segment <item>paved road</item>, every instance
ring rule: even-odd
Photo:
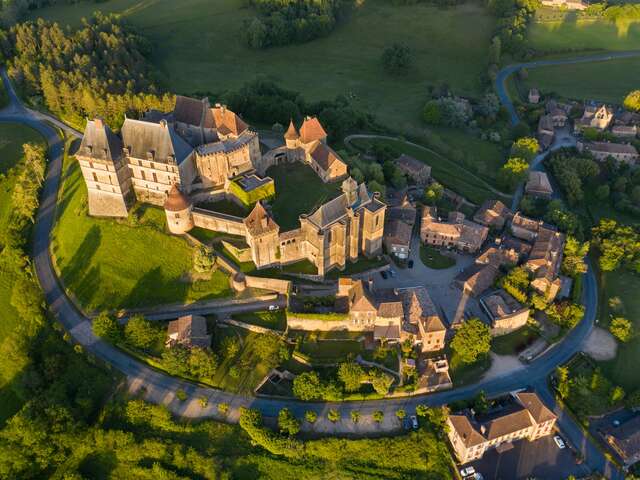
[[[525,387],[535,382],[543,382],[556,366],[568,360],[582,345],[593,327],[596,309],[597,285],[591,268],[586,276],[584,286],[586,313],[584,320],[560,343],[529,365],[499,378],[495,378],[457,389],[429,395],[364,402],[324,403],[305,403],[287,399],[265,398],[234,394],[210,388],[203,388],[161,373],[138,361],[93,335],[89,319],[76,309],[59,284],[49,256],[50,234],[54,224],[57,194],[62,168],[63,145],[54,128],[21,105],[5,76],[3,76],[11,104],[0,112],[0,121],[20,122],[39,130],[49,142],[49,164],[35,225],[34,256],[36,271],[50,310],[74,339],[89,352],[126,375],[132,389],[140,391],[149,401],[165,404],[173,413],[195,418],[207,417],[222,418],[217,411],[217,404],[223,402],[231,406],[226,421],[238,421],[238,407],[245,406],[259,409],[265,416],[275,417],[281,408],[288,407],[298,416],[311,409],[320,414],[316,425],[303,427],[321,433],[339,433],[372,434],[397,430],[399,425],[394,413],[402,407],[412,414],[418,404],[440,405],[471,396],[481,390],[492,396]],[[339,409],[343,419],[333,424],[326,419],[326,412],[332,408]],[[378,409],[386,413],[381,424],[371,421],[372,413]],[[357,425],[350,421],[349,413],[353,410],[360,410],[362,419]],[[175,395],[178,390],[183,390],[189,396],[185,402],[179,401]],[[200,397],[209,398],[209,406],[201,407]]]
[[[500,70],[497,76],[495,86],[497,94],[502,104],[508,110],[512,125],[515,125],[520,121],[516,110],[508,94],[506,86],[506,82],[509,77],[523,68],[529,69],[548,66],[559,65],[564,65],[606,61],[624,58],[630,58],[640,56],[640,50],[603,53],[573,58],[559,59],[541,60],[523,63],[509,65]]]

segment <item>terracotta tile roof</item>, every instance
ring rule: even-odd
[[[395,161],[396,165],[404,171],[414,175],[419,173],[426,169],[430,170],[430,166],[410,156],[405,154],[401,154]]]
[[[279,227],[265,209],[260,201],[258,201],[249,215],[244,220],[245,225],[250,234],[257,236],[274,231],[279,230]]]
[[[248,129],[248,125],[236,114],[225,106],[216,105],[212,110],[215,127],[217,131],[224,135],[232,134],[236,136],[239,135]]]
[[[640,453],[640,416],[635,416],[618,427],[614,427],[607,430],[605,434],[607,440],[621,455],[625,461],[635,459]]]
[[[533,192],[547,194],[552,194],[553,192],[548,176],[545,172],[534,171],[530,171],[529,174],[525,189],[526,192]]]
[[[638,152],[634,146],[629,144],[624,144],[604,142],[590,142],[587,146],[587,150],[591,151],[607,153],[616,154],[624,154],[636,156],[638,155]]]
[[[504,436],[533,426],[533,423],[528,411],[523,408],[506,415],[502,415],[483,424],[486,429],[485,435],[488,440],[496,439]]]
[[[404,297],[405,320],[411,323],[415,323],[422,322],[424,330],[428,332],[443,331],[447,329],[440,317],[439,313],[426,288],[422,287],[418,287],[407,291]]]
[[[325,140],[327,136],[326,132],[316,117],[306,117],[300,129],[300,140],[303,144],[307,144],[311,143],[315,141],[320,141]]]
[[[467,416],[463,414],[457,415],[449,415],[449,419],[456,432],[460,437],[465,446],[468,447],[479,445],[485,442],[485,438],[476,430]]]
[[[291,120],[288,128],[283,137],[287,140],[297,140],[300,136],[295,127],[292,120]]]
[[[474,220],[475,222],[490,226],[501,220],[505,221],[512,216],[511,210],[507,208],[505,204],[498,200],[488,200],[483,203],[474,216]]]
[[[409,246],[411,242],[412,231],[413,227],[404,221],[397,219],[391,219],[385,223],[384,235],[384,239],[386,243],[397,245]]]
[[[538,396],[538,395],[532,392],[521,392],[516,394],[517,397],[521,404],[526,408],[537,423],[543,423],[557,418],[553,412],[545,406]]]
[[[315,161],[323,170],[327,171],[331,166],[334,162],[338,162],[343,163],[337,155],[332,149],[321,142],[317,142],[311,151],[311,156]]]
[[[181,317],[176,320],[169,322],[167,332],[169,338],[167,343],[172,344],[180,344],[189,347],[209,348],[211,345],[211,336],[207,332],[206,318],[196,315],[189,315]]]
[[[399,325],[395,324],[391,324],[387,325],[375,325],[374,330],[374,339],[400,340],[400,329]]]
[[[102,119],[98,118],[87,122],[81,144],[76,155],[109,162],[113,162],[122,158],[122,143],[119,137],[106,125]]]
[[[191,205],[187,197],[185,197],[179,189],[176,184],[173,184],[171,189],[165,201],[164,205],[164,209],[171,212],[177,212],[185,210],[191,206]]]

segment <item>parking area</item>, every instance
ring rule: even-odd
[[[579,478],[590,473],[589,468],[584,464],[580,463],[569,445],[563,449],[558,448],[553,439],[553,434],[533,442],[522,440],[514,443],[512,449],[500,453],[495,449],[487,451],[481,460],[469,463],[486,480],[513,480],[534,478],[549,480],[564,480],[571,475]]]

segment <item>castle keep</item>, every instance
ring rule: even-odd
[[[317,118],[307,116],[299,130],[291,123],[284,137],[284,145],[262,155],[258,135],[237,115],[223,105],[210,106],[208,100],[177,96],[174,110],[169,113],[149,111],[142,120],[125,119],[119,137],[99,118],[88,121],[80,148],[76,154],[88,189],[89,213],[94,216],[125,217],[135,201],[164,206],[168,228],[173,234],[182,234],[197,227],[244,237],[256,267],[263,268],[307,260],[317,266],[319,276],[334,268],[343,269],[347,262],[355,262],[360,255],[373,256],[381,254],[386,206],[377,193],[371,194],[364,183],[359,185],[347,174],[347,166],[326,143],[327,135]],[[299,162],[309,165],[325,183],[342,180],[342,194],[319,207],[308,215],[300,215],[300,227],[283,233],[261,198],[252,201],[253,208],[246,218],[194,207],[194,198],[226,198],[246,205],[257,189],[273,192],[273,180],[265,176],[266,169],[281,162]]]

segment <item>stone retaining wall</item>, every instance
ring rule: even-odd
[[[270,278],[258,277],[247,275],[245,277],[247,287],[252,288],[268,290],[274,291],[284,295],[288,295],[290,291],[292,281]]]
[[[364,325],[356,325],[352,323],[350,319],[340,320],[332,320],[312,319],[295,317],[295,314],[288,313],[287,318],[287,325],[289,329],[313,331],[342,331],[346,330],[351,331],[372,331],[372,328]]]

